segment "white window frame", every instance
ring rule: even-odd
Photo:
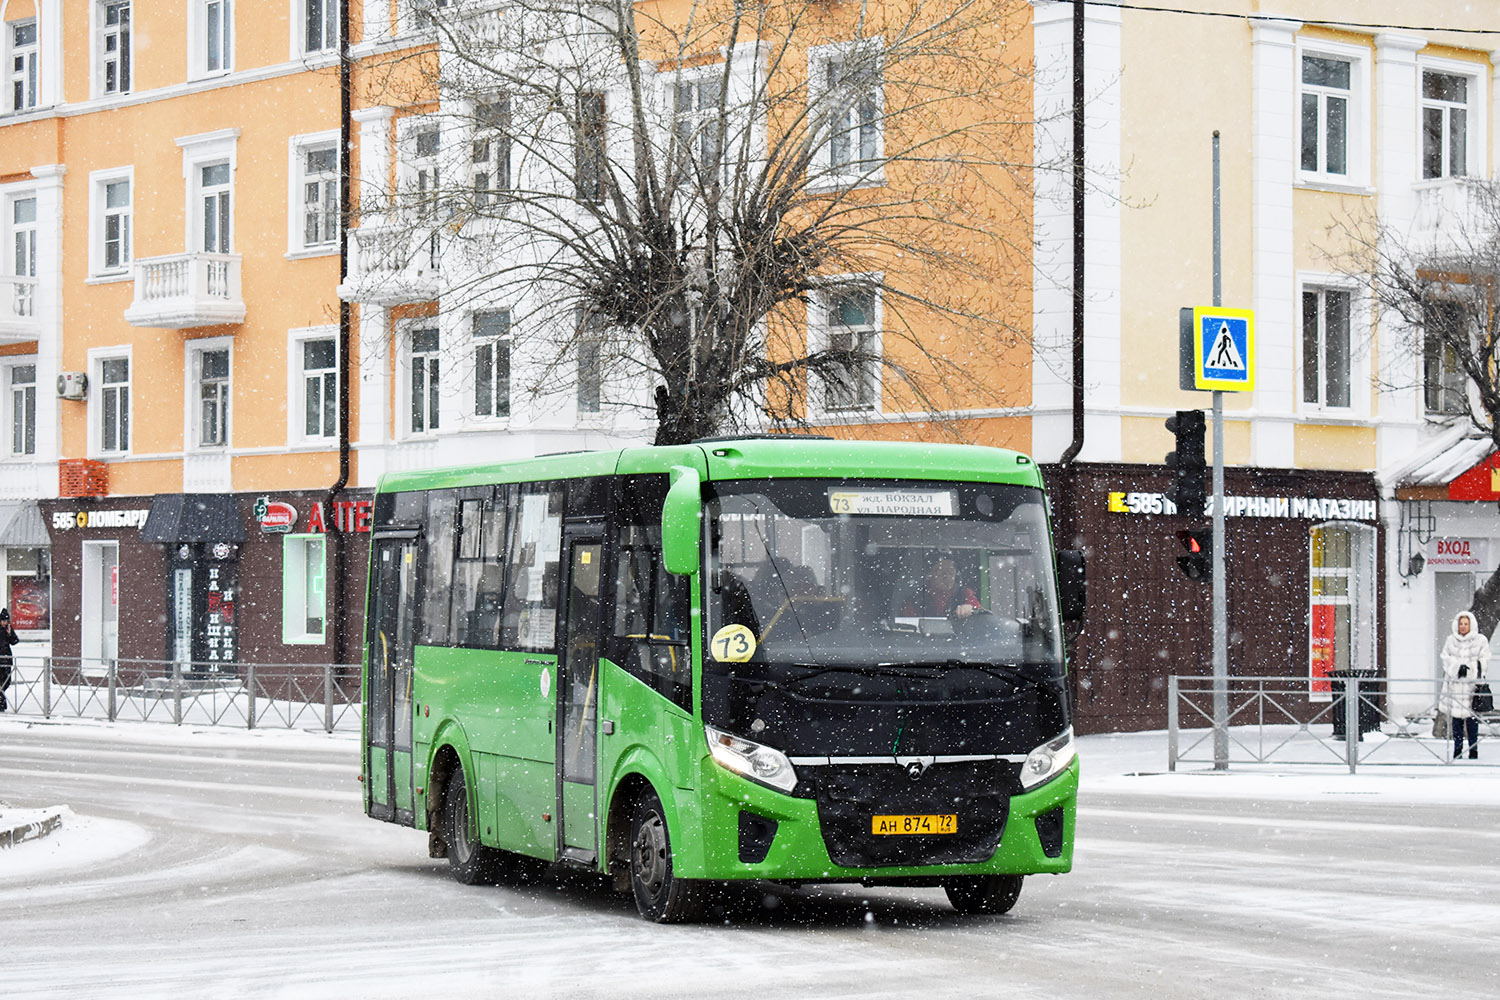
[[[92,96],[96,98],[110,98],[126,96],[134,91],[134,71],[133,54],[135,26],[133,0],[94,0],[90,7],[91,19],[90,50],[93,67],[92,78]],[[119,48],[112,58],[116,65],[116,77],[114,89],[107,89],[108,63],[112,60],[105,55],[106,40],[112,33],[119,39]],[[127,10],[129,23],[122,33],[117,27],[106,24],[107,9],[113,6],[122,6]],[[124,69],[123,75],[118,71],[122,65]]]
[[[340,186],[344,183],[342,162],[338,156],[340,133],[337,129],[293,136],[288,140],[288,258],[322,256],[339,253],[338,199]],[[306,223],[307,219],[305,186],[308,182],[306,159],[309,152],[332,148],[335,154],[333,224],[334,231],[331,239],[313,245],[306,242]]]
[[[1316,39],[1298,40],[1294,65],[1294,100],[1293,111],[1296,133],[1293,150],[1299,183],[1311,186],[1365,191],[1370,183],[1371,89],[1372,49]],[[1332,96],[1333,89],[1303,83],[1303,57],[1323,58],[1346,62],[1350,65],[1350,85],[1347,98],[1345,145],[1347,173],[1331,173],[1326,170],[1327,153],[1323,127],[1325,102],[1319,101],[1318,169],[1304,169],[1302,162],[1302,105],[1304,93]]]
[[[1450,108],[1456,105],[1425,98],[1425,74],[1429,72],[1464,77],[1468,82],[1468,92],[1465,104],[1466,114],[1465,173],[1457,176],[1484,177],[1488,173],[1484,161],[1484,152],[1487,148],[1487,86],[1486,67],[1478,64],[1423,56],[1418,58],[1417,93],[1418,112],[1417,131],[1417,176],[1420,181],[1432,182],[1453,178],[1446,140],[1441,154],[1443,171],[1435,178],[1425,177],[1425,117],[1428,106]],[[1449,119],[1444,115],[1444,133],[1446,137]]]
[[[883,366],[877,361],[883,354],[883,298],[880,288],[880,277],[873,275],[844,275],[829,278],[814,294],[809,304],[811,345],[814,350],[828,349],[835,330],[830,306],[845,287],[866,288],[873,297],[874,314],[867,327],[843,328],[868,335],[874,339],[876,360],[871,363],[871,371],[867,372],[869,401],[846,405],[830,405],[828,397],[834,386],[820,379],[809,380],[809,396],[808,405],[810,413],[834,420],[880,413],[882,409]]]
[[[40,103],[40,20],[34,17],[4,23],[4,38],[0,40],[5,51],[6,111],[20,113],[35,109]],[[16,44],[16,33],[25,26],[31,26],[34,38],[28,44]],[[21,100],[17,101],[15,91],[18,84],[22,90]],[[21,64],[18,70],[15,62],[19,60]]]
[[[599,420],[609,410],[605,389],[607,380],[605,376],[605,327],[602,316],[586,313],[582,307],[576,309],[574,317],[575,397],[576,414],[580,422]],[[586,354],[592,351],[592,384],[586,385]],[[586,396],[592,396],[592,407],[585,408]]]
[[[222,163],[228,166],[228,210],[229,230],[228,253],[234,253],[235,215],[236,211],[237,143],[241,130],[237,127],[178,138],[174,141],[183,150],[183,173],[185,192],[184,246],[190,252],[204,252],[204,231],[203,208],[204,190],[202,169]]]
[[[232,0],[190,0],[187,15],[187,28],[189,79],[199,79],[224,75],[234,70],[234,44],[237,33],[234,28],[235,6]],[[214,9],[218,11],[218,25],[211,23]],[[211,53],[216,42],[218,47],[217,62]]]
[[[185,345],[184,392],[185,412],[184,418],[185,438],[185,451],[221,452],[231,448],[234,425],[234,357],[232,337],[215,337],[188,341]],[[223,441],[216,444],[203,443],[201,372],[203,356],[220,350],[227,354],[228,370],[223,382]]]
[[[869,125],[874,129],[874,150],[871,159],[865,159],[855,150],[848,159],[836,164],[833,157],[835,136],[842,133],[857,147],[863,142],[859,134],[865,126],[858,111],[861,101],[844,109],[843,113],[850,121],[850,128],[839,133],[830,125],[824,127],[821,106],[829,101],[829,68],[832,63],[844,61],[849,53],[863,47],[873,47],[877,53],[884,51],[881,39],[865,39],[810,47],[808,54],[808,128],[816,130],[826,128],[812,158],[813,180],[811,189],[878,185],[884,183],[885,115],[883,63],[872,100],[873,112]]]
[[[713,64],[700,69],[674,71],[669,80],[669,96],[678,160],[672,169],[681,170],[680,183],[695,185],[703,167],[702,144],[713,140],[720,107],[727,107],[725,68],[723,64]],[[728,166],[728,121],[717,137],[717,167],[722,181]],[[711,101],[708,107],[703,106],[703,89],[706,84],[721,91],[716,97],[710,94]],[[682,101],[684,93],[690,95],[689,107],[684,108]]]
[[[400,321],[397,325],[397,334],[400,346],[400,405],[398,423],[401,437],[405,439],[430,439],[443,430],[443,376],[448,365],[444,354],[441,324],[437,316]],[[420,362],[425,397],[422,410],[423,426],[419,429],[414,426],[414,386]],[[432,351],[416,352],[413,338],[418,331],[431,331],[438,339]]]
[[[131,455],[135,441],[137,429],[132,398],[135,370],[132,347],[128,344],[108,347],[93,348],[88,351],[88,375],[89,383],[88,444],[90,457],[117,458]],[[106,392],[112,391],[103,381],[103,367],[105,362],[121,359],[127,362],[127,380],[122,383],[111,383],[110,387],[123,385],[127,412],[124,422],[127,440],[123,448],[105,449],[103,427],[105,407],[104,402]]]
[[[0,416],[3,421],[3,439],[0,443],[0,455],[13,458],[28,458],[36,455],[38,396],[37,374],[39,359],[37,355],[7,356],[0,368]],[[33,369],[31,382],[16,386],[12,381],[15,370],[29,366]],[[30,451],[15,448],[15,437],[19,429],[23,441],[29,428],[32,446]],[[29,404],[23,403],[23,408],[18,418],[16,392],[20,392],[24,396],[27,385],[30,389]]]
[[[282,570],[283,574],[282,641],[286,645],[320,645],[325,643],[328,630],[327,597],[327,561],[326,534],[290,534],[284,537]],[[322,596],[309,593],[309,562],[315,551],[323,563]],[[308,631],[307,622],[318,596],[322,599],[320,620],[323,628],[317,632]]]
[[[1371,403],[1368,377],[1369,301],[1357,284],[1344,275],[1316,273],[1298,275],[1296,306],[1296,396],[1299,413],[1331,417],[1360,418],[1368,416]],[[1345,293],[1349,300],[1349,342],[1347,366],[1349,401],[1348,406],[1330,405],[1326,402],[1327,390],[1326,309],[1325,292]],[[1319,294],[1318,375],[1318,401],[1312,402],[1305,399],[1306,347],[1303,312],[1304,296],[1311,293]]]
[[[471,344],[471,357],[474,375],[474,390],[473,405],[468,407],[472,420],[488,424],[507,424],[511,418],[514,399],[511,387],[513,380],[514,346],[513,312],[508,308],[497,307],[492,309],[478,309],[469,314],[467,327]],[[489,383],[492,401],[488,413],[479,412],[478,387],[480,383],[479,352],[482,347],[489,346],[496,348],[503,344],[505,350],[507,375],[504,397],[505,413],[498,413],[500,399],[495,374],[495,362],[498,352],[491,354],[491,372]],[[480,333],[477,325],[479,317],[491,314],[501,314],[505,316],[503,333],[494,335]]]
[[[291,51],[293,58],[323,55],[334,55],[341,51],[338,18],[339,0],[292,0],[291,28],[292,32]],[[308,35],[316,23],[319,44],[315,47],[308,46]]]
[[[1452,350],[1444,340],[1437,345],[1444,351],[1444,357],[1439,359],[1439,405],[1436,409],[1428,405],[1428,393],[1431,382],[1427,368],[1427,358],[1429,338],[1425,324],[1421,333],[1421,347],[1417,359],[1417,381],[1420,388],[1422,412],[1429,419],[1440,421],[1463,415],[1468,402],[1470,387],[1468,374],[1456,365],[1451,369],[1445,364],[1447,351]],[[1450,370],[1456,374],[1459,382],[1453,391],[1461,397],[1452,408],[1443,408],[1442,401],[1449,391],[1443,377],[1443,370]],[[1455,303],[1462,307],[1464,303]]]
[[[401,28],[406,33],[433,31],[431,20],[431,11],[457,6],[457,0],[401,0],[400,8]]]
[[[341,371],[338,329],[336,325],[291,329],[288,334],[287,398],[292,404],[287,407],[288,421],[288,445],[324,448],[338,443],[339,435],[337,401]],[[334,400],[334,425],[331,433],[307,434],[305,421],[307,398],[304,370],[304,343],[328,339],[334,346],[333,386]]]
[[[88,256],[90,281],[94,282],[130,280],[132,276],[134,227],[133,223],[134,166],[94,170],[90,174],[90,215]],[[124,219],[122,239],[124,259],[112,267],[106,266],[106,240],[108,219],[113,214]],[[123,181],[129,185],[130,203],[122,208],[110,208],[107,204],[107,186]]]
[[[0,262],[0,274],[33,279],[37,278],[37,254],[40,237],[38,196],[35,191],[17,192],[0,200],[5,215],[0,221],[0,232],[4,233],[3,258]],[[19,285],[12,293],[19,297],[14,306],[17,315],[35,315],[35,285],[30,293],[23,293]],[[33,202],[33,220],[23,223],[15,218],[20,204],[27,201]],[[18,253],[23,247],[25,253]]]
[[[515,183],[515,171],[513,135],[513,98],[509,92],[499,92],[476,101],[473,106],[468,169],[470,195],[476,208],[492,208],[508,200]],[[500,124],[489,124],[483,117],[484,108],[503,107]],[[482,175],[487,179],[482,185],[479,179]]]

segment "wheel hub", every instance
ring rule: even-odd
[[[658,896],[665,882],[667,871],[667,847],[664,824],[659,815],[653,814],[642,823],[637,833],[633,855],[635,874],[638,881],[652,897]]]

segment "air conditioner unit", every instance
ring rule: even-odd
[[[57,393],[60,398],[78,400],[84,399],[87,391],[87,375],[82,372],[63,372],[57,378]]]

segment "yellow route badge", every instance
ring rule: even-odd
[[[715,660],[722,662],[747,662],[754,653],[757,645],[755,635],[747,626],[740,624],[729,624],[716,631],[710,642],[711,653]]]

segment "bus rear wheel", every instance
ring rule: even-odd
[[[702,882],[677,877],[674,872],[670,836],[663,807],[658,796],[647,790],[636,803],[630,829],[630,877],[633,894],[640,914],[647,919],[659,923],[693,922],[701,918],[704,911],[705,894]]]
[[[997,915],[1006,913],[1013,908],[1021,893],[1023,875],[985,875],[981,876],[957,877],[945,880],[944,887],[950,902],[959,913],[970,914]]]
[[[443,803],[444,835],[451,872],[456,880],[465,885],[495,884],[506,871],[506,858],[504,853],[471,839],[467,791],[462,770],[455,769],[447,783]]]

